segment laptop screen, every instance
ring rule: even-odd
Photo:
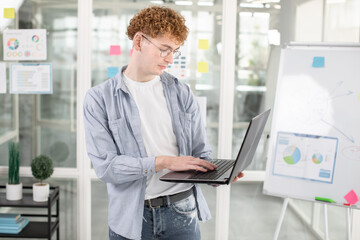
[[[231,180],[235,178],[239,172],[241,172],[249,166],[252,161],[262,134],[267,120],[271,110],[270,109],[266,111],[253,118],[250,122],[243,141],[236,159],[237,162],[231,173],[230,178]]]

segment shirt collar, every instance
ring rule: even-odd
[[[116,81],[116,85],[115,90],[116,90],[115,94],[116,96],[119,89],[123,91],[124,92],[129,93],[129,91],[123,79],[125,77],[123,72],[124,72],[127,67],[127,65],[126,65],[122,67],[120,73],[119,73],[114,77]],[[164,71],[160,76],[160,82],[161,80],[163,84],[170,85],[174,83],[178,83],[178,79],[170,74]]]

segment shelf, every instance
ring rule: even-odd
[[[0,233],[0,237],[11,237],[36,238],[47,238],[48,234],[48,223],[46,222],[29,222],[27,225],[20,233],[16,234],[8,234]],[[59,222],[51,222],[51,229],[55,229],[57,227],[58,223]],[[54,231],[50,231],[53,233],[54,233]]]
[[[47,201],[43,202],[33,202],[32,186],[23,186],[23,199],[16,201],[10,201],[6,200],[5,193],[5,186],[0,186],[0,207],[23,208],[42,208],[47,209],[47,214],[40,214],[34,213],[20,214],[25,217],[28,217],[32,220],[27,225],[20,233],[16,234],[10,234],[0,233],[0,238],[43,238],[50,239],[56,231],[56,239],[60,239],[59,232],[59,187],[50,187],[50,193]],[[52,206],[56,203],[56,213],[52,215]],[[43,218],[47,217],[48,221],[43,221],[43,219],[36,219],[39,221],[35,221],[31,218],[37,218],[39,217]]]
[[[0,206],[5,207],[21,207],[40,208],[47,208],[48,206],[48,201],[42,202],[34,202],[32,193],[28,192],[23,192],[23,197],[21,200],[15,201],[9,201],[2,197],[0,199]],[[57,187],[51,187],[50,190],[50,196],[49,194],[50,201],[52,205],[55,204],[56,201],[59,196],[59,188]],[[23,189],[32,189],[32,187],[30,186],[24,186]],[[1,186],[0,185],[0,189],[6,187]]]

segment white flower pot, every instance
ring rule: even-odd
[[[16,184],[8,184],[7,182],[6,187],[6,199],[12,201],[21,200],[22,198],[22,183]]]
[[[43,202],[48,200],[49,192],[49,184],[45,183],[36,183],[34,184],[33,185],[33,201],[38,202]]]

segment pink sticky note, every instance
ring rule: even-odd
[[[133,50],[132,48],[130,51],[130,58],[132,56]]]
[[[359,201],[358,197],[354,191],[355,190],[352,190],[344,196],[345,200],[350,204],[354,204]]]
[[[110,46],[110,50],[109,54],[112,55],[120,55],[121,53],[120,45],[112,45]]]

